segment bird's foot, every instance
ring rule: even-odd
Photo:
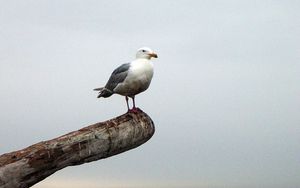
[[[133,107],[133,108],[128,110],[129,113],[137,113],[141,110],[139,108]]]

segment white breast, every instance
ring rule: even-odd
[[[123,83],[118,84],[118,85],[114,90],[114,92],[125,96],[133,96],[146,90],[149,86],[151,82],[151,80],[153,76],[153,63],[146,59],[138,59],[132,62],[127,76]]]

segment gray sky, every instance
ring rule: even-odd
[[[299,1],[207,1],[76,1],[72,0],[16,1],[0,1],[0,154],[23,148],[42,140],[50,139],[99,121],[104,121],[126,112],[126,104],[124,98],[117,95],[107,99],[97,99],[92,89],[104,85],[113,69],[123,63],[131,61],[139,47],[150,46],[160,57],[154,60],[155,70],[154,78],[150,87],[146,92],[137,96],[137,105],[150,115],[156,126],[156,132],[150,141],[136,149],[107,159],[75,167],[69,167],[60,171],[38,184],[33,188],[126,187],[171,187],[201,187],[205,188],[246,187],[283,187],[290,188],[300,186],[300,115],[300,40]]]

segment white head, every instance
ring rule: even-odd
[[[154,51],[147,47],[143,47],[139,49],[138,50],[136,54],[136,58],[139,58],[148,59],[150,60],[153,56],[153,58],[157,58],[158,57],[156,53],[154,53]]]

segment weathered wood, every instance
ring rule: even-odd
[[[38,143],[21,150],[4,154],[0,156],[0,188],[24,188],[29,187],[44,179],[59,170],[68,166],[78,165],[109,157],[134,148],[144,143],[151,138],[155,130],[154,125],[150,117],[140,110],[136,113],[128,113],[104,122],[94,124],[51,140]]]

